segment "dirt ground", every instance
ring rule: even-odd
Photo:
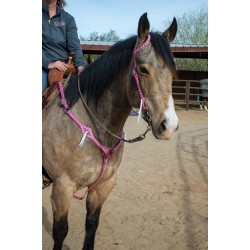
[[[208,112],[200,110],[196,106],[187,111],[181,107],[176,106],[176,111],[180,121],[179,130],[175,137],[169,141],[156,140],[150,132],[144,141],[125,145],[123,159],[118,171],[117,183],[114,189],[103,206],[95,242],[95,250],[169,250],[173,249],[180,250],[208,249]],[[81,250],[84,237],[85,211],[85,200],[77,201],[72,198],[72,205],[69,215],[69,232],[64,242],[63,249]],[[42,227],[42,250],[51,250],[53,246],[52,231],[52,212],[50,200],[51,186],[42,191],[43,205],[42,210],[43,214]],[[137,117],[129,117],[125,126],[125,131],[129,139],[145,130],[146,126],[144,122],[137,126]],[[82,195],[83,190],[77,193]]]

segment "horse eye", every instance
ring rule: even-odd
[[[149,71],[144,67],[139,67],[141,73],[144,74],[149,74]]]

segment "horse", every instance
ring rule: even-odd
[[[51,198],[53,214],[53,230],[54,250],[62,249],[63,242],[68,232],[68,214],[72,197],[83,199],[74,195],[79,190],[87,187],[86,198],[85,238],[83,242],[83,250],[89,250],[94,249],[95,234],[98,227],[102,206],[116,183],[116,172],[121,161],[125,142],[132,143],[144,139],[147,132],[151,131],[156,139],[165,140],[172,138],[178,129],[179,121],[175,112],[172,94],[172,81],[177,75],[176,64],[169,45],[175,37],[177,30],[177,23],[175,18],[167,29],[162,33],[149,31],[150,25],[146,12],[139,18],[137,34],[115,44],[98,59],[92,63],[77,77],[71,77],[66,87],[59,83],[60,93],[47,108],[42,111],[42,159],[43,168],[49,178],[53,181]],[[122,130],[132,108],[140,108],[140,115],[147,123],[147,131],[134,139],[126,139]]]

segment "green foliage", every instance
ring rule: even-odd
[[[114,41],[114,42],[119,40],[119,36],[117,35],[116,31],[115,31],[111,29],[110,30],[109,32],[103,33],[99,35],[99,33],[95,31],[91,33],[90,33],[89,37],[81,37],[80,35],[80,40],[95,41]]]
[[[99,34],[99,33],[95,31],[91,33],[90,34],[88,37],[81,37],[80,35],[80,40],[83,41],[100,41],[115,42],[119,40],[119,36],[117,34],[115,30],[110,29],[110,31],[105,33]],[[86,62],[90,63],[97,59],[100,55],[86,55],[85,53],[84,57]]]
[[[208,42],[208,11],[207,7],[203,6],[202,6],[197,9],[197,10],[184,13],[182,17],[180,18],[177,17],[178,29],[177,35],[174,41],[175,43],[196,44],[207,44]]]
[[[178,70],[195,71],[208,71],[208,59],[204,59],[190,58],[176,58],[176,62],[177,68]]]
[[[184,44],[188,45],[193,44],[208,44],[208,10],[207,6],[203,5],[194,11],[185,12],[182,17],[176,17],[178,26],[178,30],[174,43]],[[208,59],[199,59],[179,58],[176,59],[177,66],[179,70],[207,71],[208,71]],[[166,22],[167,28],[173,20],[169,20]]]

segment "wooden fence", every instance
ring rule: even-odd
[[[187,111],[188,110],[190,104],[198,104],[197,98],[204,97],[206,97],[208,101],[208,85],[206,84],[201,84],[200,81],[196,80],[174,80],[173,83],[172,87],[173,97],[176,103],[180,102],[185,104],[186,108]]]

